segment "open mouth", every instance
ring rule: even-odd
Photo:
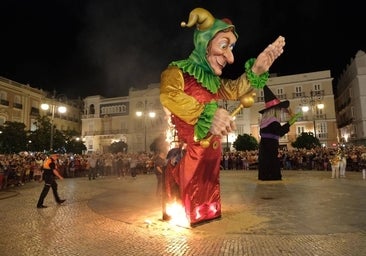
[[[223,69],[226,65],[227,63],[226,62],[222,63],[219,62],[221,61],[217,61],[218,65]]]

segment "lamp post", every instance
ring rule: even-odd
[[[42,103],[41,106],[42,109],[46,111],[50,109],[51,107],[51,120],[50,137],[50,152],[54,151],[53,150],[54,132],[54,120],[56,108],[59,113],[65,113],[67,110],[68,109],[64,106],[63,105],[57,106],[54,104]]]
[[[147,127],[146,123],[147,117],[152,118],[150,119],[155,118],[156,114],[154,111],[151,111],[147,112],[147,101],[146,99],[143,107],[143,111],[141,110],[136,111],[136,116],[139,117],[144,117],[144,149],[146,153],[147,151]]]
[[[317,137],[316,128],[316,118],[319,114],[318,112],[323,110],[324,108],[324,104],[322,103],[323,95],[321,91],[313,91],[313,89],[310,93],[310,96],[303,96],[301,100],[302,104],[302,111],[306,113],[307,112],[311,109],[312,113],[313,122],[313,126],[314,136]]]
[[[229,142],[229,134],[226,134],[226,147],[225,151],[229,151],[228,152],[230,151]],[[228,104],[227,100],[224,100],[225,111],[226,110],[228,110]]]

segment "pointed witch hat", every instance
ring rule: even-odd
[[[279,108],[288,108],[289,106],[289,100],[281,101],[278,99],[276,97],[272,91],[271,91],[267,85],[266,85],[263,87],[265,104],[265,109],[260,110],[259,113],[263,114],[266,110],[276,107]]]

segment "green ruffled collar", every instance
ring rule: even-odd
[[[205,58],[200,57],[200,55],[195,49],[191,54],[188,59],[171,62],[169,66],[176,66],[183,70],[182,71],[191,75],[200,83],[201,83],[203,87],[210,91],[212,93],[217,93],[220,86],[220,78],[214,74],[212,70],[208,64]]]

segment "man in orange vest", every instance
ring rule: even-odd
[[[56,201],[59,205],[66,201],[64,200],[66,199],[60,199],[59,194],[58,196],[56,178],[57,177],[62,180],[63,178],[60,174],[57,168],[58,155],[57,154],[53,154],[48,158],[44,161],[43,168],[43,179],[45,183],[37,204],[37,208],[47,208],[47,206],[43,205],[45,197],[46,197],[50,189],[51,188],[52,188],[53,194]]]

